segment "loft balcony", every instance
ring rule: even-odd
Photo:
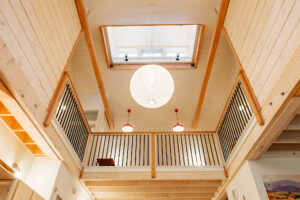
[[[135,132],[131,133],[113,132],[92,132],[90,128],[69,75],[66,73],[63,79],[64,84],[61,88],[58,95],[59,97],[54,105],[55,109],[52,116],[49,115],[44,124],[52,124],[60,135],[71,154],[77,162],[78,166],[82,168],[80,177],[86,185],[95,198],[118,198],[118,196],[104,196],[107,195],[100,186],[105,185],[114,185],[113,190],[117,190],[122,186],[137,185],[142,179],[151,185],[156,184],[186,184],[185,181],[190,180],[189,184],[193,187],[198,184],[213,184],[212,188],[191,194],[191,198],[212,198],[221,182],[226,179],[227,173],[226,168],[235,154],[239,150],[241,142],[245,139],[251,127],[256,122],[252,108],[251,102],[248,98],[246,91],[243,85],[243,77],[239,76],[236,80],[224,110],[216,132],[196,132],[191,131],[177,133],[173,132]],[[149,194],[144,190],[144,196]]]

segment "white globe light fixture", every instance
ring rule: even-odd
[[[173,94],[174,90],[174,81],[170,73],[164,68],[160,66],[156,65],[145,65],[136,71],[131,78],[130,85],[130,91],[133,98],[138,104],[144,107],[149,108],[157,108],[162,106],[166,104],[171,98]]]

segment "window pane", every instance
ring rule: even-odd
[[[133,63],[166,62],[192,62],[192,59],[194,50],[195,40],[197,29],[197,25],[169,25],[165,26],[117,26],[107,27],[108,37],[111,53],[113,63],[124,63],[128,62]]]

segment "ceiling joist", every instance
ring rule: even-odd
[[[197,106],[195,114],[192,125],[192,128],[195,129],[197,128],[201,110],[203,105],[204,99],[208,85],[214,61],[218,44],[220,38],[221,32],[226,15],[228,6],[229,4],[229,0],[222,0],[219,13],[217,22],[217,26],[213,36],[213,39],[209,53],[209,56],[207,65],[204,77]]]
[[[75,0],[76,4],[82,27],[85,37],[89,52],[90,55],[93,68],[96,78],[98,85],[98,86],[102,100],[107,118],[108,120],[108,124],[111,130],[113,130],[114,126],[112,116],[109,107],[108,101],[107,99],[105,90],[104,85],[98,63],[95,50],[91,36],[89,29],[86,13],[85,8],[85,4],[84,6],[83,0]]]

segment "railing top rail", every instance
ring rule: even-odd
[[[91,132],[92,135],[124,135],[141,134],[148,134],[146,135],[153,134],[214,134],[217,132],[215,131],[185,131],[181,132],[163,131],[155,131],[151,132],[147,131],[139,132],[141,131],[137,131],[135,132]]]

